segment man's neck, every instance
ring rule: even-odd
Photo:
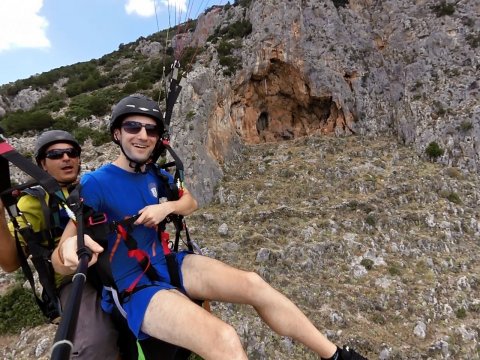
[[[130,161],[122,154],[112,163],[116,166],[126,171],[131,172],[135,172],[134,168],[129,164],[134,164],[134,163]],[[145,165],[142,166],[142,171],[146,170],[145,169]]]

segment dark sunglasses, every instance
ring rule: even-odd
[[[132,134],[137,134],[141,131],[142,127],[144,127],[148,136],[150,137],[154,137],[159,136],[159,133],[157,125],[149,124],[145,124],[135,121],[124,121],[121,126],[127,133]]]
[[[78,150],[74,148],[68,148],[66,149],[56,149],[50,150],[45,153],[45,157],[49,159],[55,160],[62,159],[66,153],[69,158],[75,158],[79,157],[80,154]]]

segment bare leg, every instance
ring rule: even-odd
[[[155,294],[148,306],[142,325],[142,331],[154,337],[185,348],[189,349],[207,360],[223,360],[227,359],[238,360],[246,360],[247,358],[237,333],[232,327],[194,303],[181,293],[175,290],[161,290]]]
[[[322,357],[327,358],[331,357],[336,351],[336,345],[329,341],[291,301],[268,284],[257,274],[236,269],[216,260],[207,257],[195,255],[190,255],[185,258],[182,268],[185,287],[191,297],[252,305],[267,325],[280,335],[288,336],[302,343]]]

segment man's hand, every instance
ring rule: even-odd
[[[142,224],[147,227],[154,228],[171,213],[173,212],[173,206],[172,206],[174,202],[166,202],[154,205],[150,205],[145,207],[139,211],[140,215],[134,224],[137,225]]]
[[[77,251],[77,236],[73,236],[66,239],[58,250],[59,258],[63,265],[65,267],[69,269],[73,272],[77,269],[79,261]],[[92,257],[88,265],[90,266],[96,263],[98,259],[99,254],[105,250],[87,234],[84,237],[85,246],[89,248],[92,252]]]

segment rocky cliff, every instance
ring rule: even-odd
[[[354,0],[348,1],[267,0],[241,2],[248,7],[236,6],[216,8],[199,18],[196,29],[172,41],[178,46],[205,45],[188,75],[173,117],[174,144],[187,160],[190,186],[203,204],[212,198],[215,185],[221,176],[221,164],[227,158],[233,158],[243,144],[285,140],[316,133],[340,136],[357,135],[361,136],[394,135],[400,142],[411,146],[423,157],[430,142],[437,142],[444,154],[436,160],[440,163],[476,173],[480,172],[480,124],[479,87],[480,5],[474,1],[390,1]],[[231,76],[226,76],[216,45],[208,41],[208,35],[226,28],[236,21],[245,21],[251,24],[252,32],[241,41],[230,40],[238,66]],[[25,89],[13,98],[1,98],[0,103],[4,110],[28,109],[45,93],[40,89]],[[136,51],[148,56],[158,56],[159,42],[142,40]],[[60,88],[66,81],[60,81],[55,85]]]
[[[206,146],[207,155],[220,162],[231,153],[237,143],[256,143],[294,138],[315,133],[323,134],[373,136],[392,133],[402,143],[412,146],[423,157],[428,144],[436,141],[445,152],[438,162],[478,173],[480,161],[479,52],[479,5],[473,1],[461,1],[453,3],[430,1],[367,1],[334,2],[336,1],[253,1],[247,11],[233,13],[239,18],[246,17],[252,24],[253,33],[244,40],[242,48],[235,51],[243,65],[233,78],[223,78],[215,66],[199,66],[189,76],[189,84],[183,93],[179,113],[194,110],[198,115],[193,120],[195,129]],[[195,142],[186,153],[197,153],[199,144]],[[206,156],[200,156],[197,162],[205,161]],[[199,166],[193,162],[196,174]]]
[[[241,267],[255,270],[296,301],[334,341],[351,343],[375,359],[479,359],[479,271],[476,259],[479,250],[478,175],[480,168],[480,19],[479,1],[355,1],[264,0],[216,10],[200,18],[196,30],[183,40],[206,46],[188,75],[173,116],[174,135],[172,141],[185,161],[188,185],[205,207],[189,221],[207,254]],[[276,338],[253,316],[250,309],[235,305],[213,304],[214,312],[235,324],[252,359],[308,359],[313,357],[289,339]],[[244,19],[252,24],[252,32],[232,49],[239,63],[232,75],[226,74],[216,47],[205,35]],[[15,353],[11,343],[3,353],[19,358],[46,357],[44,344],[51,340],[51,332],[24,332]],[[99,149],[87,144],[84,163],[86,172],[112,159],[114,149],[108,144]],[[33,88],[31,96],[0,99],[0,105],[5,111],[26,106],[43,93]],[[436,142],[445,152],[432,163],[424,151],[431,142]],[[138,51],[155,57],[157,43],[145,41]],[[33,140],[14,140],[27,149]],[[108,118],[94,118],[92,127]]]

